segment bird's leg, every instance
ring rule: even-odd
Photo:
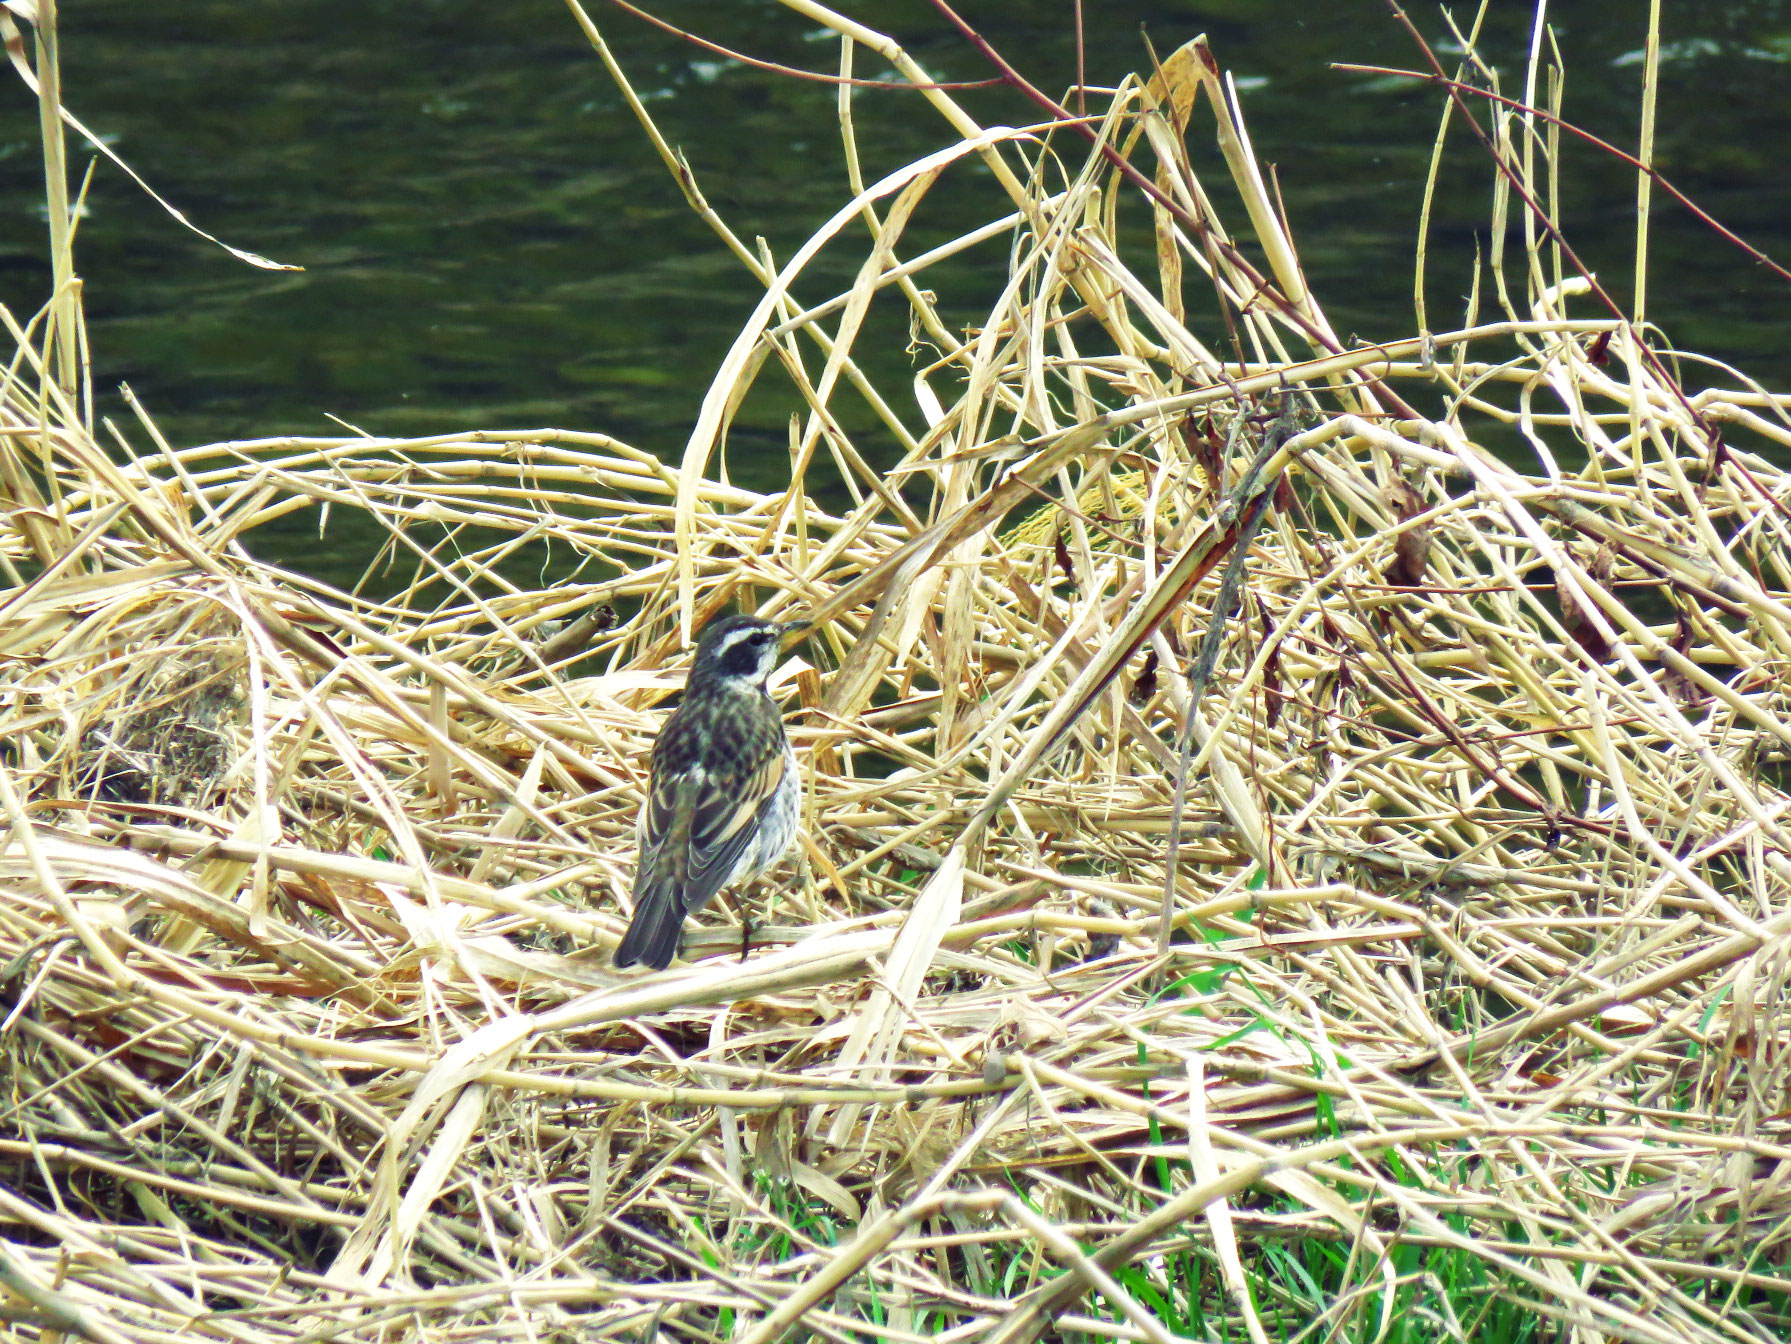
[[[739,890],[737,912],[742,926],[740,960],[745,961],[752,946],[752,937],[757,921],[753,917],[753,912],[761,903],[754,899],[758,894],[769,891],[775,900],[776,886],[767,880],[769,873],[761,875]]]
[[[738,920],[741,927],[740,958],[743,962],[751,946],[751,939],[754,926],[748,894],[756,882],[733,891],[725,890],[718,894],[718,903],[731,915]]]
[[[739,893],[738,910],[742,930],[741,934],[740,961],[745,962],[752,945],[752,937],[756,922],[752,916],[757,904],[753,897],[766,885],[761,875],[742,887]]]

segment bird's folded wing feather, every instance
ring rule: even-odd
[[[647,849],[659,853],[687,911],[699,909],[725,885],[755,835],[755,822],[770,803],[787,767],[784,752],[775,746],[756,761],[735,761],[733,769],[693,768],[655,773],[646,818]]]

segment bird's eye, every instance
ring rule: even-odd
[[[750,635],[750,642],[756,645],[765,645],[771,638],[770,632],[764,631],[760,631]]]

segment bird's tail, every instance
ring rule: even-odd
[[[616,951],[613,964],[622,967],[640,963],[656,970],[664,970],[676,954],[684,913],[671,890],[664,887],[649,887],[638,895],[633,919]]]

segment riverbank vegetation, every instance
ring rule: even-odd
[[[766,295],[713,378],[681,461],[660,461],[591,427],[187,445],[93,417],[56,82],[43,78],[56,294],[20,320],[0,406],[0,803],[3,807],[0,1274],[20,1337],[220,1341],[540,1339],[842,1339],[1760,1340],[1788,1330],[1785,984],[1791,903],[1784,764],[1791,752],[1788,402],[1644,324],[1647,210],[1623,292],[1582,270],[1553,208],[1562,129],[1469,59],[1442,100],[1451,153],[1483,153],[1491,214],[1466,313],[1421,313],[1371,343],[1331,329],[1215,51],[1195,40],[1125,84],[1015,129],[977,125],[945,88],[914,93],[941,117],[938,152],[880,177],[858,161],[852,96],[840,98],[841,208],[795,256],[766,256],[680,181]],[[670,973],[614,972],[647,752],[696,627],[735,604],[823,623],[774,680],[804,767],[806,841],[778,880],[703,914]],[[352,591],[256,559],[256,529],[293,516],[370,519],[386,540]],[[790,400],[787,487],[763,493],[728,484],[728,416],[747,394]],[[927,83],[896,43],[816,5],[791,5],[835,37],[839,75]],[[918,252],[904,241],[940,179],[975,176],[990,200],[983,226]],[[912,381],[879,386],[854,357],[887,309],[909,328]],[[968,331],[940,316],[966,260],[1003,283]],[[821,253],[857,271],[838,293],[811,280]]]

